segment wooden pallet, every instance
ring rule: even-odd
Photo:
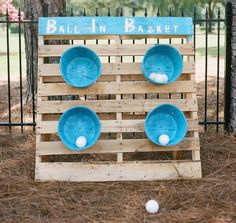
[[[185,178],[201,178],[200,146],[199,145],[196,91],[196,84],[194,78],[194,52],[192,42],[187,43],[187,37],[183,36],[185,44],[173,44],[184,57],[184,71],[178,81],[168,85],[157,86],[145,80],[142,74],[140,62],[146,50],[155,44],[152,36],[145,36],[146,40],[139,36],[127,36],[111,35],[107,36],[63,36],[68,40],[74,40],[74,44],[84,44],[98,54],[102,61],[102,74],[97,83],[87,88],[81,89],[72,87],[65,83],[61,77],[58,64],[44,63],[46,57],[60,57],[63,52],[72,45],[55,45],[45,44],[45,40],[61,40],[62,36],[39,36],[39,58],[37,120],[37,135],[36,164],[35,179],[42,181],[54,180],[69,181],[108,181],[131,180],[161,180]],[[102,125],[100,138],[93,147],[82,152],[71,151],[62,144],[57,135],[57,126],[60,115],[67,109],[78,105],[86,106],[97,112],[101,120]],[[177,105],[186,115],[188,122],[188,131],[186,139],[178,145],[171,147],[164,147],[158,146],[149,141],[144,133],[144,123],[147,113],[156,106],[163,103],[169,103]],[[154,36],[156,44],[158,36]]]

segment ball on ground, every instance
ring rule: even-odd
[[[159,137],[159,143],[162,145],[167,145],[168,144],[170,140],[169,136],[165,134],[161,134]]]
[[[159,210],[159,205],[157,201],[155,200],[150,200],[146,203],[145,208],[146,206],[146,210],[148,213],[152,213],[153,214],[158,212]]]
[[[87,145],[87,141],[86,137],[82,136],[79,136],[76,141],[76,146],[79,148],[83,148]]]

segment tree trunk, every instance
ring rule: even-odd
[[[227,6],[227,10],[225,11],[229,14],[226,14],[227,20],[227,37],[226,64],[226,68],[225,91],[225,123],[226,121],[225,129],[230,132],[232,132],[236,134],[236,22],[235,24],[236,18],[236,4],[235,0],[227,0],[226,2],[232,3],[232,5]]]
[[[235,24],[236,18],[236,4],[235,0],[233,1],[232,2],[232,19],[231,24],[232,24],[231,43],[231,84],[231,103],[230,110],[231,114],[230,123],[230,130],[236,134],[236,61],[236,37],[235,39],[236,33],[236,22]]]
[[[38,26],[35,22],[30,24],[25,24],[24,30],[25,44],[26,59],[27,63],[26,62],[27,82],[27,100],[32,100],[33,91],[35,95],[37,91],[37,84],[38,62]],[[38,17],[42,16],[43,14],[42,10],[43,4],[48,4],[48,15],[51,16],[66,15],[66,4],[65,0],[24,0],[24,9],[25,19],[30,20],[30,19],[34,20],[38,20]]]

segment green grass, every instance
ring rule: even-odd
[[[208,50],[208,55],[213,57],[217,57],[218,49],[217,47],[209,47]],[[201,47],[203,48],[197,48],[196,51],[197,55],[201,56],[205,56],[205,51],[206,51],[205,47]],[[225,48],[224,46],[220,46],[219,51],[220,49],[219,53],[220,57],[224,57],[225,55]]]
[[[18,34],[14,34],[10,33],[9,43],[10,59],[10,64],[11,80],[18,80],[19,78],[19,39]],[[1,30],[0,33],[0,80],[7,80],[7,47],[6,32],[5,32]],[[24,38],[23,34],[21,37],[22,51],[21,58],[22,56],[22,73],[24,77],[26,73],[25,48],[24,39]]]

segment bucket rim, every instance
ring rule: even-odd
[[[97,53],[88,47],[86,47],[82,45],[78,45],[70,47],[64,51],[61,55],[59,62],[60,69],[60,73],[64,81],[70,85],[77,88],[85,88],[92,85],[98,80],[101,75],[102,68],[102,64],[100,59]],[[99,65],[98,68],[98,74],[95,79],[87,84],[82,86],[77,86],[79,85],[75,84],[67,79],[65,77],[67,76],[63,73],[62,68],[62,61],[65,54],[74,49],[75,49],[78,48],[86,50],[90,52],[95,55],[98,60]]]
[[[95,144],[100,136],[101,132],[101,123],[100,119],[97,114],[96,112],[89,108],[85,106],[76,106],[71,108],[70,108],[64,111],[62,115],[60,117],[58,121],[57,129],[58,135],[64,145],[69,149],[73,151],[83,151],[90,148],[91,147]],[[96,140],[93,141],[90,145],[86,145],[86,146],[82,148],[74,147],[73,148],[67,143],[68,142],[63,140],[59,130],[60,128],[60,124],[65,116],[64,115],[68,112],[73,111],[71,110],[76,110],[79,109],[83,109],[90,112],[95,117],[99,124],[97,128],[98,128],[98,134],[96,136]]]

